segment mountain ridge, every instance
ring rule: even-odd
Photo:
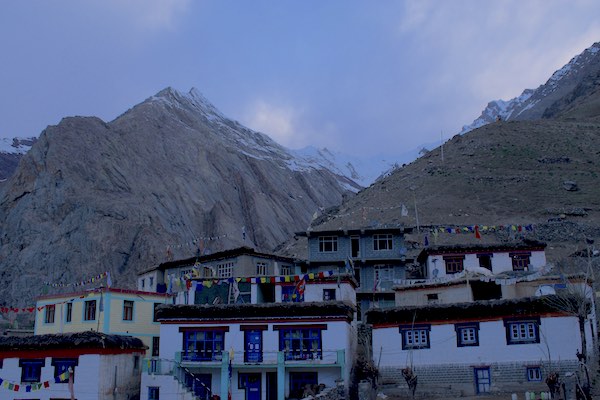
[[[243,245],[270,250],[298,230],[307,226],[314,211],[334,205],[361,188],[348,178],[298,159],[265,135],[251,130],[225,117],[197,93],[182,94],[169,88],[136,105],[109,123],[95,117],[64,117],[58,125],[48,127],[23,157],[17,169],[0,190],[0,276],[2,283],[0,298],[3,304],[30,304],[33,295],[45,289],[37,277],[40,264],[49,282],[75,282],[108,270],[116,285],[131,285],[138,271],[166,260],[168,254],[176,258]]]

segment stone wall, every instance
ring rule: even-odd
[[[545,380],[547,375],[552,371],[558,371],[562,379],[567,372],[576,372],[578,368],[577,360],[554,362],[551,367],[546,361],[535,364],[511,363],[496,363],[479,366],[475,365],[459,364],[435,365],[414,367],[414,369],[418,377],[417,394],[430,393],[430,394],[443,393],[457,395],[475,395],[476,391],[474,368],[489,367],[491,380],[489,393],[504,393],[523,392],[527,390],[539,392],[548,390]],[[379,386],[381,391],[392,393],[408,393],[408,387],[402,375],[400,367],[386,367],[380,369]],[[542,374],[540,381],[528,381],[527,367],[540,366]]]

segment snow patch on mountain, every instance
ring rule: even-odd
[[[20,138],[4,138],[0,139],[0,153],[9,154],[17,154],[22,155],[28,152],[31,147],[38,138]]]

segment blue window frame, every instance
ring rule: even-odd
[[[295,360],[318,359],[322,359],[322,328],[282,328],[279,333],[280,337],[279,350],[285,352],[285,360]]]
[[[22,369],[21,382],[39,382],[41,377],[41,370],[45,363],[45,359],[22,359],[19,361],[19,365]]]
[[[160,387],[148,387],[148,400],[159,400],[160,398]]]
[[[224,342],[225,330],[190,330],[183,332],[183,360],[190,361],[216,361],[222,359],[222,352],[224,349]]]
[[[472,322],[470,323],[461,323],[455,324],[455,328],[457,340],[457,346],[460,347],[475,346],[479,346],[479,338],[478,334],[479,330],[479,322]]]
[[[535,366],[537,367],[527,367],[526,372],[528,381],[533,381],[538,382],[542,381],[542,372],[540,366]]]
[[[399,329],[401,335],[402,343],[402,350],[417,349],[430,348],[430,335],[431,325],[408,325],[406,326],[400,326]]]
[[[304,302],[304,293],[302,290],[298,290],[298,285],[287,285],[281,287],[282,291],[282,302]]]
[[[70,367],[73,375],[73,382],[75,378],[75,368],[78,364],[78,358],[53,358],[51,364],[51,365],[55,367],[54,371],[55,383],[68,383],[68,378],[61,380],[59,377],[61,374],[68,371]]]
[[[521,319],[505,319],[504,323],[506,331],[506,335],[507,345],[525,344],[540,343],[539,327],[540,321],[539,317],[535,318]]]

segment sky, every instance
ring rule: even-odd
[[[184,93],[195,87],[226,115],[294,150],[310,145],[356,156],[392,156],[450,137],[477,118],[490,100],[515,98],[526,88],[537,88],[570,59],[600,39],[600,2],[596,0],[432,0],[402,1],[306,0],[302,1],[220,0],[1,0],[0,13],[0,137],[32,137],[70,115],[96,116],[109,122],[139,102],[170,86]]]

